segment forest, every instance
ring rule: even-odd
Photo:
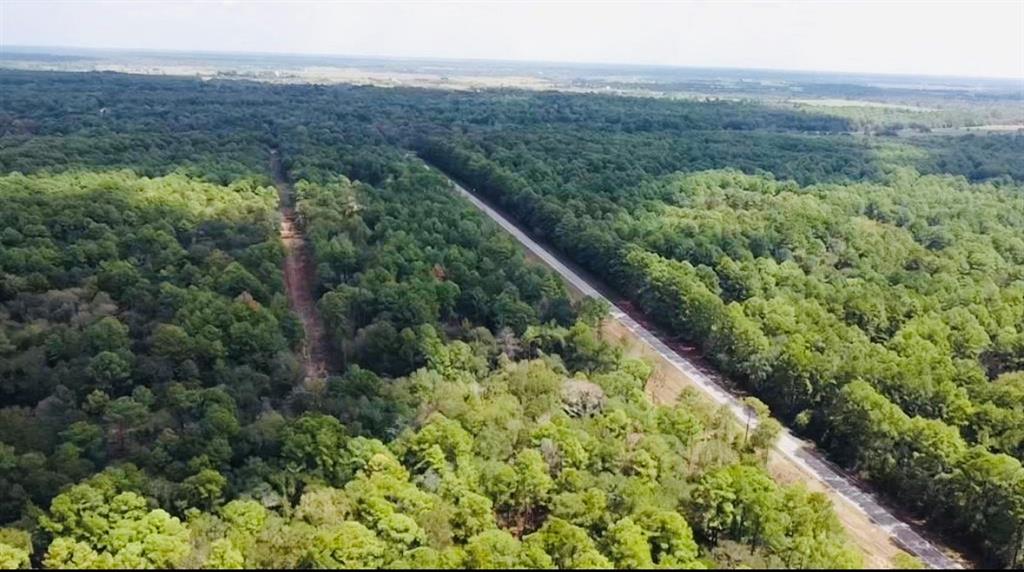
[[[456,92],[82,73],[0,72],[0,397],[0,567],[237,567],[856,568],[864,564],[824,495],[771,479],[766,461],[779,427],[771,415],[809,438],[939,532],[957,536],[989,566],[1024,564],[1024,187],[1024,137],[1012,134],[895,138],[870,136],[847,117],[740,101],[683,101],[507,90]],[[696,393],[686,392],[675,405],[654,405],[644,392],[652,367],[599,336],[606,308],[572,299],[557,276],[535,264],[420,159],[464,182],[637,305],[759,399],[750,401],[764,420],[752,434]],[[318,308],[327,328],[335,367],[324,380],[303,377],[303,327],[285,298],[277,196],[270,184],[270,149],[278,150],[296,193],[296,210],[315,257]]]
[[[638,185],[633,192],[577,191],[573,185],[527,177],[544,170],[511,170],[518,156],[438,142],[426,148],[423,154],[492,198],[645,310],[668,330],[699,346],[707,359],[766,402],[778,416],[831,451],[834,459],[857,471],[938,527],[971,535],[991,561],[1019,565],[1024,522],[1024,376],[1020,373],[1024,311],[1022,272],[1024,205],[1021,185],[1007,181],[977,183],[898,168],[880,182],[801,184],[730,170],[668,175]]]

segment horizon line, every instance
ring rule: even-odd
[[[901,72],[855,71],[729,66],[710,66],[636,62],[578,61],[513,59],[436,56],[423,56],[294,52],[270,52],[223,50],[167,48],[73,46],[64,45],[0,44],[0,59],[5,49],[29,49],[88,50],[104,52],[140,52],[180,54],[254,56],[314,57],[387,60],[398,61],[404,60],[526,64],[537,64],[551,66],[596,66],[607,67],[624,66],[631,67],[688,70],[718,70],[812,74],[878,76],[916,78],[972,80],[982,80],[1017,83],[1024,97],[1024,73],[1020,76],[951,75]]]

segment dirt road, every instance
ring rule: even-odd
[[[283,170],[277,149],[271,151],[271,171],[279,196],[279,209],[282,217],[280,235],[285,249],[284,272],[286,294],[291,308],[299,317],[303,326],[305,337],[302,350],[302,356],[306,378],[323,378],[327,376],[329,349],[324,328],[316,307],[316,266],[311,249],[296,218],[294,192]]]
[[[828,462],[811,444],[796,437],[785,429],[779,438],[775,449],[776,463],[783,462],[788,466],[777,468],[797,479],[801,476],[813,489],[826,491],[845,525],[858,527],[850,531],[850,536],[868,557],[868,563],[881,567],[893,566],[888,558],[876,552],[892,550],[887,545],[894,542],[932,568],[962,568],[960,563],[926,538],[911,524],[902,520],[880,503],[879,499],[859,482]],[[611,316],[624,336],[654,354],[671,375],[663,377],[658,381],[672,385],[654,390],[663,399],[677,395],[683,383],[696,387],[718,404],[726,406],[738,420],[745,423],[749,416],[747,409],[716,373],[700,366],[669,345],[650,328],[643,325],[622,307],[601,293],[597,287],[568,266],[489,205],[453,181],[454,188],[516,239],[535,257],[555,271],[574,289],[583,295],[607,301],[611,308]]]

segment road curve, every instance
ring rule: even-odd
[[[781,454],[802,468],[863,513],[902,547],[931,568],[946,569],[961,569],[960,564],[914,530],[911,525],[901,520],[881,504],[876,497],[828,461],[808,443],[794,436],[788,429],[784,429],[775,446]],[[715,377],[702,372],[694,363],[674,351],[657,336],[635,320],[579,275],[560,261],[557,257],[533,240],[508,219],[452,179],[453,188],[466,198],[574,287],[587,296],[607,302],[610,307],[610,316],[622,324],[639,339],[650,346],[674,367],[681,371],[717,403],[726,406],[744,424],[749,417],[747,409],[737,397],[729,393]]]

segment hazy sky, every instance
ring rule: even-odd
[[[447,2],[213,1],[208,2],[0,0],[0,45],[22,45],[333,54],[659,64],[690,66],[884,72],[1024,78],[1024,0],[956,2],[807,2],[497,2],[483,3]]]

